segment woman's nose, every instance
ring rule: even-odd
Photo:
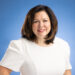
[[[43,25],[43,22],[39,22],[39,27],[43,27],[44,23]]]

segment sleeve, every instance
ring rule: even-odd
[[[0,63],[0,65],[12,70],[12,71],[19,72],[20,72],[20,69],[23,63],[24,63],[24,59],[25,60],[23,55],[22,54],[22,46],[20,45],[22,45],[20,41],[16,40],[12,40],[9,45],[7,49],[5,54]]]
[[[72,67],[70,61],[70,47],[68,43],[66,43],[66,63],[65,68],[66,70],[71,69],[72,69]]]

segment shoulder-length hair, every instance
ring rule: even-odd
[[[30,10],[26,16],[24,23],[21,30],[22,37],[27,39],[31,41],[37,40],[36,39],[36,37],[32,30],[32,26],[34,19],[34,17],[37,12],[44,11],[47,13],[50,19],[51,23],[51,29],[47,36],[46,35],[45,42],[46,44],[53,43],[53,41],[57,31],[57,29],[58,25],[57,27],[58,23],[56,17],[54,13],[51,8],[47,7],[49,6],[42,5],[38,5],[33,8],[31,9]]]

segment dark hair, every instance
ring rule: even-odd
[[[32,41],[36,40],[36,37],[32,30],[32,22],[33,24],[34,17],[37,12],[44,11],[47,13],[50,19],[51,23],[51,29],[49,33],[48,34],[45,39],[47,40],[45,42],[46,44],[53,43],[54,38],[57,31],[57,27],[59,27],[57,25],[58,23],[55,15],[51,9],[52,8],[47,7],[49,6],[42,5],[38,5],[33,8],[31,9],[30,10],[26,16],[25,21],[22,27],[21,33],[23,38],[27,38],[27,39]]]

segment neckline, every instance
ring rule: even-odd
[[[24,38],[24,42],[25,40],[29,42],[27,43],[29,43],[34,46],[36,47],[43,48],[48,48],[53,47],[55,42],[54,43],[47,46],[41,46],[36,43],[32,41],[30,41]],[[23,39],[23,38],[22,37],[22,39]]]
[[[44,48],[49,48],[53,46],[54,44],[54,43],[47,46],[41,46],[34,42],[32,42],[33,45],[37,47]]]

